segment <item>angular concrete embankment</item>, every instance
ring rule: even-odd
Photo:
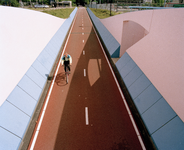
[[[71,24],[74,18],[77,8],[73,11],[68,19],[62,19],[46,14],[29,10],[17,8],[9,7],[4,7],[0,6],[0,14],[5,14],[0,16],[1,21],[0,24],[0,36],[1,34],[0,47],[1,53],[0,57],[2,57],[1,62],[1,83],[0,100],[1,104],[0,109],[0,149],[7,150],[18,149],[20,143],[23,138],[33,114],[34,111],[47,81],[47,78],[54,64],[59,52],[62,45],[69,30]]]
[[[184,82],[183,78],[184,74],[184,66],[183,68],[184,61],[183,57],[184,37],[184,28],[183,24],[184,18],[184,9],[169,9],[165,10],[161,10],[154,10],[140,11],[129,13],[119,15],[105,19],[92,19],[94,24],[99,24],[99,20],[104,25],[105,31],[109,31],[120,44],[120,59],[116,62],[116,66],[126,86],[137,109],[147,129],[157,148],[165,150],[172,149],[179,150],[184,148],[184,115],[183,110],[184,104],[183,100],[184,94],[183,90],[184,86]],[[104,41],[109,37],[101,36],[102,41]],[[110,45],[114,45],[113,41],[111,41]],[[95,28],[98,30],[101,28]]]

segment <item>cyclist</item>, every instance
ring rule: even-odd
[[[70,73],[70,66],[72,63],[72,58],[68,53],[64,53],[66,54],[62,57],[62,62],[61,62],[63,66],[64,63],[64,69],[66,73],[66,66],[68,69]]]

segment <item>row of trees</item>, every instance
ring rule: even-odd
[[[0,0],[0,5],[4,5],[9,6],[19,7],[19,2],[16,0]]]
[[[0,0],[0,5],[4,5],[9,6],[19,7],[19,5],[20,7],[19,0]],[[50,5],[51,4],[51,0],[20,0],[24,3],[28,3],[30,6],[30,2],[33,3],[43,4]],[[76,1],[77,0],[68,0],[73,2],[71,3],[75,5]],[[54,0],[58,2],[64,1],[68,1],[66,0]]]
[[[139,3],[140,5],[140,2],[142,6],[154,6],[158,7],[159,6],[163,6],[165,0],[152,0],[152,3],[144,3],[143,5],[143,0],[69,0],[72,1],[72,5],[74,6],[83,5],[83,6],[87,4],[87,5],[90,4],[91,1],[94,1],[98,3],[96,4],[102,3],[100,4],[107,3],[117,3],[117,2],[122,5],[136,5],[133,3]],[[30,5],[30,1],[32,3],[44,4],[49,5],[51,4],[51,1],[61,2],[62,1],[68,1],[66,0],[22,0],[23,3],[26,3]],[[20,6],[19,1],[20,0],[0,0],[0,5],[4,5],[18,7]],[[180,3],[183,3],[183,0],[179,0]],[[166,2],[170,2],[172,0],[166,0]]]

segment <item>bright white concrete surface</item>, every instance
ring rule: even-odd
[[[46,14],[41,12],[30,10],[19,8],[0,6],[0,107],[18,83],[33,63],[41,52],[57,31],[66,19],[63,19]]]
[[[129,47],[126,51],[136,63],[169,104],[181,119],[184,121],[184,115],[183,111],[184,105],[184,91],[183,93],[184,85],[184,48],[184,8],[179,8],[177,9],[172,9],[150,10],[140,11],[119,15],[105,19],[102,22],[117,40],[122,44],[121,38],[123,34],[123,21],[133,21],[137,23],[147,30],[148,34],[140,40]],[[130,41],[133,39],[129,39]]]

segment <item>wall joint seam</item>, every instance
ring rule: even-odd
[[[31,68],[32,66],[44,79],[44,77],[32,64]],[[40,62],[39,63],[46,69]],[[48,69],[47,71],[49,72]]]
[[[42,91],[42,87],[39,86],[39,85],[26,74],[24,75],[26,76],[32,81],[34,82],[32,83],[35,83]]]
[[[134,69],[134,68],[138,67],[137,64],[136,66],[132,68],[129,72],[124,78],[126,78]],[[142,72],[141,76],[143,74]]]
[[[179,115],[175,114],[177,115],[175,116],[168,121],[164,124],[161,126],[156,130],[152,133],[150,134],[151,136],[163,127],[171,121]]]
[[[152,83],[150,83],[145,89],[136,96],[133,100],[134,100],[142,94]]]
[[[53,53],[53,52],[46,49],[46,47],[44,48],[43,51],[47,52],[51,58],[53,58],[53,60],[55,60],[55,58],[54,57],[52,57],[53,55],[56,56],[55,53]],[[50,48],[47,48],[50,49]],[[45,50],[46,49],[46,50]]]
[[[132,84],[127,87],[128,88],[129,88],[137,81],[135,80]],[[138,80],[143,74],[143,73],[136,79]]]
[[[37,59],[43,66],[42,62],[38,59],[39,57],[38,55]],[[46,61],[50,64],[52,64],[50,61]],[[46,50],[45,53],[46,53],[50,56]],[[42,53],[44,50],[43,48]],[[53,59],[53,61],[54,61],[54,60]]]
[[[1,126],[0,127],[8,132],[21,139],[23,139],[14,133],[5,128]]]
[[[149,109],[152,107],[164,97],[159,98],[156,102],[155,102],[148,108],[140,115],[142,115]],[[151,85],[150,84],[150,86],[151,86]]]
[[[31,66],[36,72],[41,75],[42,78],[43,76],[44,80],[46,78],[41,74],[40,73],[39,71],[38,73],[38,70],[32,66]],[[27,74],[24,75],[29,76]],[[47,76],[46,75],[46,77],[47,77]]]
[[[33,101],[34,99],[37,103],[37,100],[28,93],[18,85],[16,86],[18,87],[22,90],[28,95],[32,98],[33,98]]]
[[[32,117],[30,116],[18,107],[9,101],[7,99],[6,101],[16,108],[20,111],[22,112],[29,117]]]
[[[47,70],[50,71],[39,61],[38,57],[36,60]]]
[[[123,66],[124,67],[120,68],[120,72],[132,59],[131,58],[127,61],[126,62]]]

